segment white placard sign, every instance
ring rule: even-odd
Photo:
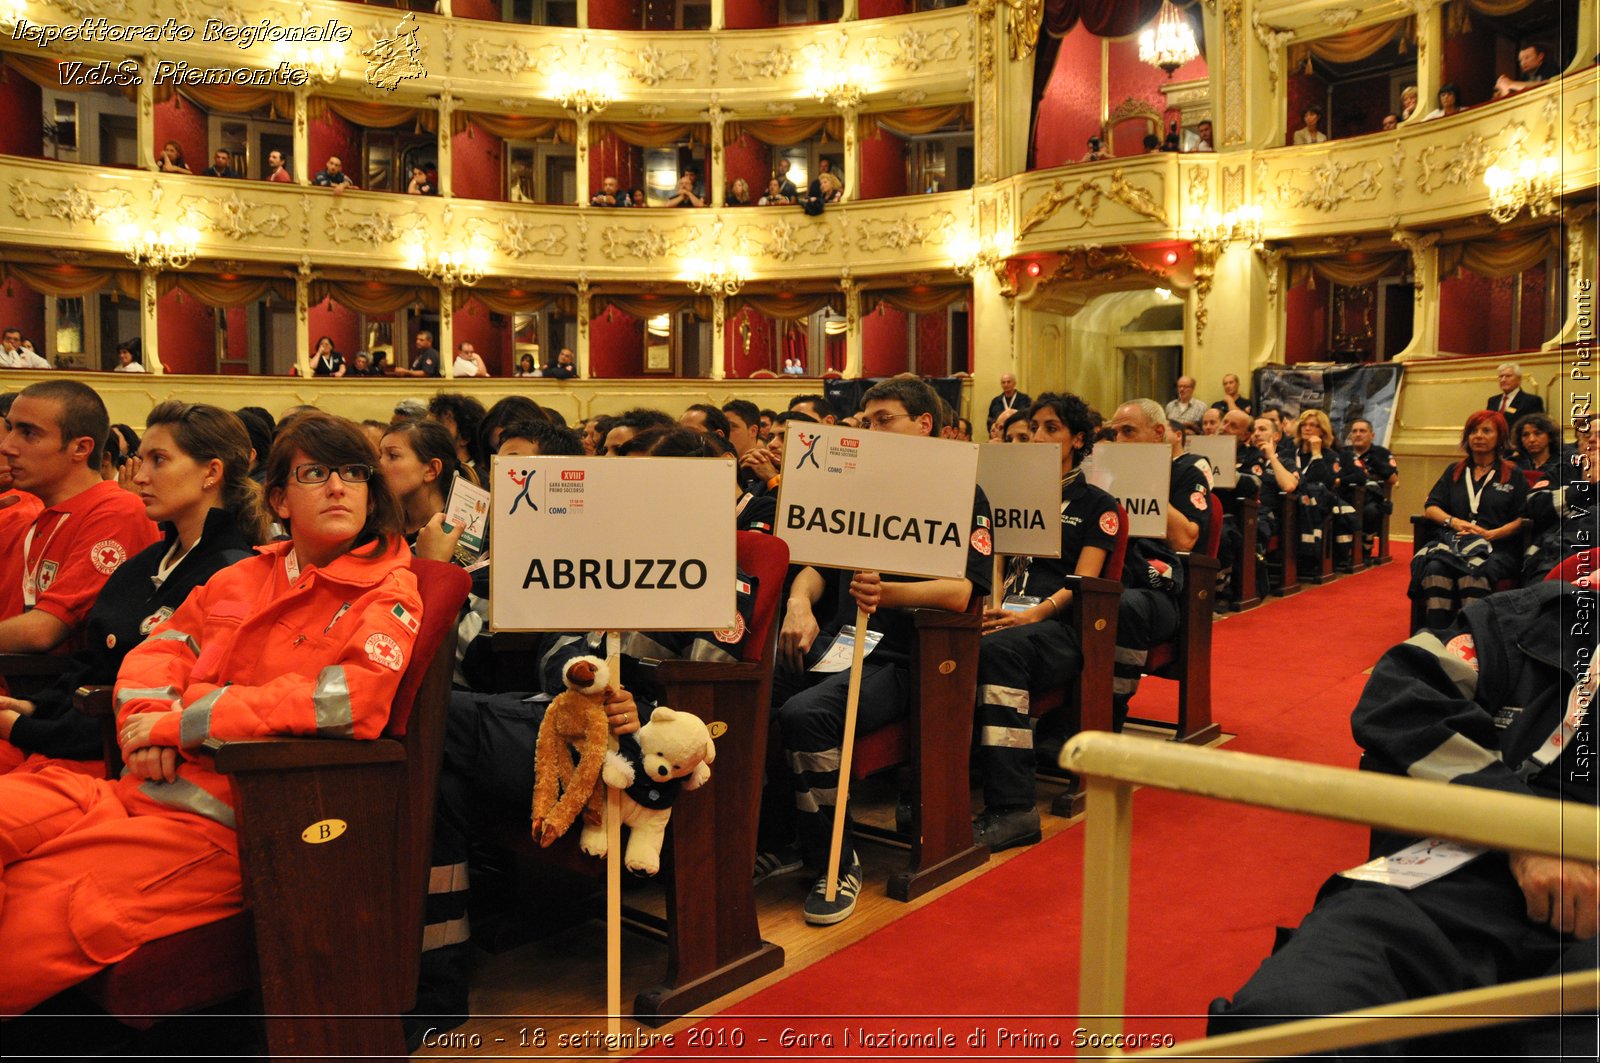
[[[978,481],[991,507],[995,552],[1004,555],[1025,555],[1039,557],[1059,557],[1061,549],[1061,451],[1060,444],[986,444],[979,446]]]
[[[1108,492],[1122,504],[1129,517],[1129,535],[1136,537],[1165,538],[1167,531],[1167,512],[1171,475],[1171,449],[1166,443],[1110,443],[1097,445],[1083,466],[1088,481]]]
[[[1210,463],[1213,475],[1213,487],[1234,488],[1238,483],[1237,460],[1238,438],[1228,434],[1213,435],[1191,435],[1187,437],[1185,447],[1187,452],[1200,455]]]
[[[786,440],[775,533],[787,542],[793,563],[937,578],[960,578],[966,574],[979,445],[838,426],[789,423]],[[987,529],[977,529],[981,552],[992,553],[992,538]]]
[[[719,630],[733,626],[737,614],[735,524],[732,512],[736,470],[732,459],[678,458],[495,457],[491,476],[492,548],[490,624],[492,630]]]

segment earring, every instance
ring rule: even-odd
[[[210,489],[214,485],[214,481],[207,479],[202,486],[206,489]]]

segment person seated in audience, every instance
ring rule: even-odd
[[[1437,93],[1438,106],[1424,116],[1423,121],[1452,116],[1460,111],[1460,90],[1454,82],[1443,84]]]
[[[601,188],[591,198],[589,205],[599,207],[625,207],[629,205],[629,196],[620,190],[618,179],[613,176],[602,177]]]
[[[1203,541],[1210,524],[1210,463],[1197,455],[1179,452],[1167,429],[1162,407],[1153,400],[1141,398],[1120,405],[1107,426],[1112,443],[1159,443],[1168,445],[1173,456],[1167,513],[1167,533],[1164,539],[1130,538],[1124,574],[1125,588],[1119,600],[1117,646],[1113,683],[1113,727],[1120,731],[1147,661],[1150,649],[1175,637],[1179,629],[1179,603],[1185,575],[1177,553],[1193,550]]]
[[[1001,411],[990,425],[989,441],[996,443],[1005,442],[1008,426],[1017,421],[1025,421],[1025,408],[1021,409],[1006,409]]]
[[[358,191],[358,187],[348,174],[343,171],[341,158],[337,156],[330,156],[325,163],[325,168],[314,176],[312,183],[317,186],[330,188],[336,192],[341,192],[347,189]]]
[[[410,377],[439,377],[441,373],[439,352],[433,347],[433,334],[427,330],[421,330],[416,335],[415,351],[409,368],[396,366],[391,369],[392,375]]]
[[[117,345],[116,354],[118,364],[113,368],[113,372],[132,373],[144,373],[145,369],[138,359],[139,346],[141,341],[136,337]]]
[[[780,484],[785,440],[788,424],[793,423],[818,423],[816,419],[805,413],[795,410],[776,415],[772,430],[765,444],[746,453],[740,460],[741,477],[748,484],[747,491],[753,494],[775,494]]]
[[[479,430],[486,416],[485,408],[477,399],[465,394],[450,392],[439,392],[428,402],[427,415],[446,429],[455,446],[457,462],[464,475],[475,485],[483,481],[480,471],[485,467],[484,454],[480,449]]]
[[[605,450],[604,442],[606,433],[609,429],[614,418],[603,415],[588,419],[581,425],[579,433],[583,444],[585,454],[592,456],[603,455]]]
[[[1222,414],[1214,407],[1207,407],[1201,419],[1200,426],[1200,434],[1209,435],[1216,435],[1221,434],[1222,426]]]
[[[391,426],[379,445],[377,470],[400,507],[402,532],[416,554],[435,560],[451,560],[449,551],[442,557],[434,556],[438,551],[425,551],[423,537],[428,536],[427,545],[439,547],[438,539],[445,534],[441,527],[451,485],[459,468],[456,442],[442,424],[432,420],[416,420]]]
[[[1211,406],[1224,415],[1233,410],[1239,410],[1250,415],[1254,409],[1252,401],[1247,397],[1240,394],[1240,382],[1237,374],[1227,373],[1222,377],[1223,397]]]
[[[542,377],[542,372],[531,353],[524,353],[519,359],[513,377]]]
[[[37,354],[23,337],[19,329],[10,326],[0,336],[0,368],[16,368],[49,369],[51,364],[45,359]]]
[[[1596,967],[1597,874],[1592,863],[1524,852],[1488,851],[1434,879],[1409,889],[1334,875],[1324,883],[1311,910],[1292,934],[1279,930],[1279,944],[1232,999],[1214,1000],[1207,1032],[1210,1037],[1297,1019],[1398,1004],[1402,1001]],[[1362,769],[1549,800],[1551,818],[1560,814],[1557,802],[1597,803],[1588,742],[1556,740],[1572,733],[1568,707],[1586,705],[1593,640],[1568,637],[1573,617],[1594,617],[1595,591],[1560,582],[1547,582],[1470,603],[1446,630],[1421,633],[1389,650],[1376,664],[1351,717]],[[1596,1057],[1595,1024],[1591,1015],[1558,1016],[1341,1051],[1373,1057],[1543,1059]],[[1372,855],[1392,856],[1419,840],[1373,829]]]
[[[829,171],[823,169],[814,182],[817,186],[816,193],[824,204],[829,204],[841,202],[843,198],[843,186],[838,177]]]
[[[1320,565],[1323,548],[1324,526],[1331,517],[1335,560],[1341,564],[1349,563],[1358,521],[1355,512],[1342,495],[1347,477],[1346,460],[1338,448],[1331,423],[1325,412],[1319,409],[1304,410],[1296,425],[1297,446],[1289,458],[1298,479],[1297,548],[1300,563],[1309,569]]]
[[[644,208],[649,206],[646,191],[641,187],[635,187],[631,192],[628,205],[634,208]]]
[[[543,375],[547,378],[560,380],[576,378],[578,374],[575,356],[570,348],[563,347],[558,350],[556,360],[544,368]]]
[[[343,377],[348,373],[344,358],[335,348],[331,337],[323,336],[318,339],[316,349],[312,358],[312,371],[314,376]]]
[[[663,411],[641,407],[629,410],[611,420],[609,428],[604,438],[603,452],[607,456],[616,456],[621,446],[635,436],[653,427],[675,425],[675,421]]]
[[[109,418],[99,395],[78,381],[59,380],[31,385],[16,396],[7,415],[0,450],[9,467],[12,485],[37,497],[43,508],[20,540],[8,546],[23,555],[22,613],[0,618],[0,653],[72,652],[83,645],[82,627],[107,578],[129,557],[154,543],[159,535],[138,498],[100,475],[100,459],[109,431]]]
[[[156,160],[156,169],[163,173],[173,173],[192,174],[192,170],[187,165],[181,146],[174,140],[168,140],[164,144]]]
[[[1085,163],[1103,161],[1111,159],[1112,155],[1104,146],[1104,141],[1099,135],[1087,137],[1087,150],[1079,161]]]
[[[1513,426],[1512,437],[1516,445],[1514,460],[1518,468],[1535,472],[1549,481],[1560,478],[1563,456],[1559,445],[1560,431],[1551,419],[1541,413],[1530,413],[1519,417]]]
[[[805,394],[793,397],[788,404],[788,411],[805,413],[812,417],[817,423],[834,424],[837,420],[835,407],[821,394]]]
[[[1031,441],[1031,431],[1027,418],[1020,413],[1006,419],[1003,427],[1001,441],[1006,443],[1027,442]]]
[[[1518,52],[1518,75],[1514,77],[1509,75],[1500,75],[1495,82],[1492,98],[1498,99],[1524,91],[1560,76],[1560,70],[1556,63],[1548,57],[1543,46],[1536,43],[1527,43]]]
[[[352,363],[347,367],[347,375],[354,377],[383,376],[382,370],[373,364],[372,357],[368,352],[358,351],[354,356]]]
[[[232,153],[224,149],[219,149],[214,152],[212,164],[203,171],[201,175],[227,179],[237,178],[241,176],[232,169]]]
[[[476,453],[481,455],[486,463],[497,452],[504,437],[504,429],[513,422],[544,419],[542,407],[526,396],[512,395],[500,399],[491,406],[478,423],[476,431]]]
[[[289,421],[270,453],[264,492],[270,508],[292,537],[215,574],[123,659],[116,685],[118,737],[127,771],[114,783],[57,766],[0,777],[0,844],[5,904],[0,910],[0,1013],[21,1013],[152,941],[233,915],[243,907],[231,783],[199,752],[203,743],[277,736],[372,739],[381,733],[413,647],[423,608],[398,526],[395,502],[371,470],[376,455],[354,422],[312,412]]]
[[[267,158],[268,172],[267,181],[275,183],[293,183],[294,178],[289,168],[287,159],[281,151],[275,150],[269,152]]]
[[[90,774],[102,775],[100,720],[73,710],[73,692],[80,686],[113,684],[124,656],[181,605],[190,592],[221,569],[246,558],[269,537],[269,520],[254,483],[249,478],[252,450],[243,424],[235,415],[217,407],[168,401],[151,410],[141,456],[130,457],[131,483],[151,520],[159,522],[163,539],[132,557],[108,577],[86,618],[84,645],[74,653],[70,667],[50,686],[24,699],[0,697],[0,772],[41,767],[47,761],[75,761]]]
[[[700,403],[689,406],[680,417],[677,424],[701,433],[716,435],[724,439],[728,438],[730,427],[728,419],[719,408],[708,403]]]
[[[1576,447],[1560,465],[1552,477],[1529,492],[1526,514],[1532,526],[1533,543],[1522,559],[1521,582],[1525,587],[1537,582],[1569,557],[1596,546],[1596,532],[1600,525],[1600,487],[1600,426],[1593,417],[1575,419]]]
[[[1317,104],[1311,104],[1304,109],[1302,116],[1302,128],[1294,132],[1293,144],[1298,146],[1323,143],[1327,141],[1328,135],[1319,128],[1324,115],[1323,108]]]
[[[1500,412],[1509,424],[1514,423],[1522,417],[1530,414],[1546,412],[1543,401],[1539,396],[1521,390],[1522,373],[1518,363],[1506,362],[1497,367],[1497,380],[1500,390],[1489,397],[1485,408]]]
[[[28,529],[43,510],[43,504],[35,494],[16,488],[4,450],[0,447],[0,543],[22,543]],[[22,550],[0,550],[0,620],[20,614],[24,608],[22,585],[25,568]],[[0,431],[16,397],[16,393],[0,393]]]
[[[774,717],[791,770],[799,847],[806,864],[822,872],[804,904],[804,919],[811,925],[832,925],[850,916],[862,885],[861,866],[847,831],[840,857],[838,889],[832,902],[826,898],[827,876],[849,672],[810,672],[845,624],[853,624],[857,606],[869,613],[869,627],[883,635],[862,666],[857,734],[866,734],[907,715],[910,690],[908,668],[916,633],[903,608],[920,607],[964,611],[973,595],[986,595],[990,583],[989,506],[980,489],[974,497],[965,578],[920,580],[861,572],[849,573],[805,567],[794,577],[779,638],[778,662],[773,685]],[[921,381],[897,378],[879,382],[862,395],[863,409],[872,431],[937,437],[940,413],[936,393]],[[835,616],[818,618],[813,609],[826,598],[838,604]]]
[[[1163,151],[1162,140],[1156,133],[1148,133],[1143,137],[1142,144],[1143,152],[1147,154]]]
[[[1406,85],[1401,92],[1401,101],[1402,109],[1400,117],[1402,121],[1410,119],[1416,111],[1419,99],[1419,91],[1416,85]]]
[[[373,445],[375,452],[381,445],[382,439],[389,432],[390,426],[387,422],[371,419],[365,419],[359,423],[363,433]]]
[[[1122,519],[1115,498],[1087,482],[1078,466],[1093,446],[1088,406],[1076,395],[1044,393],[1026,414],[1033,442],[1059,445],[1061,457],[1060,558],[1013,557],[1007,562],[1004,606],[985,609],[978,667],[977,753],[974,761],[982,777],[984,809],[974,822],[974,842],[997,852],[1041,840],[1040,818],[1035,805],[1035,760],[1030,708],[1031,694],[1060,689],[1074,682],[1083,666],[1079,635],[1069,619],[1073,592],[1066,579],[1073,575],[1098,577],[1115,546]]]
[[[474,343],[465,341],[458,345],[457,353],[452,366],[454,376],[461,378],[485,378],[492,375],[482,357],[476,352]]]
[[[502,433],[498,453],[507,456],[585,456],[584,442],[573,429],[553,424],[544,418],[524,418],[507,423]]]
[[[737,458],[741,458],[762,444],[760,433],[760,412],[758,407],[748,400],[734,399],[723,404],[721,411],[728,423],[727,439],[733,444]]]
[[[780,158],[776,166],[775,177],[779,182],[779,191],[791,204],[797,200],[799,192],[798,187],[790,178],[791,162],[786,158]]]
[[[758,200],[758,206],[775,206],[792,205],[792,200],[782,192],[782,183],[776,176],[769,180],[766,193]]]
[[[685,173],[680,177],[673,195],[669,197],[664,206],[669,208],[684,207],[706,207],[706,202],[695,192],[695,178],[693,173]]]
[[[761,438],[764,443],[770,440],[773,425],[778,415],[776,411],[769,409],[761,409],[759,414],[760,434]]]
[[[741,177],[734,180],[728,190],[726,200],[727,206],[750,206],[753,202],[748,181]]]
[[[1401,118],[1395,112],[1389,112],[1384,115],[1381,121],[1380,128],[1381,131],[1396,131]]]
[[[430,196],[439,194],[435,182],[430,178],[428,169],[422,165],[413,165],[410,169],[410,176],[406,194]]]
[[[1241,410],[1232,410],[1223,416],[1219,434],[1233,437],[1236,442],[1236,470],[1238,478],[1235,494],[1241,498],[1258,500],[1256,549],[1258,562],[1264,562],[1278,528],[1278,506],[1281,496],[1267,460],[1254,443],[1254,420]]]
[[[1170,422],[1200,423],[1206,406],[1194,396],[1195,382],[1192,377],[1185,375],[1179,377],[1176,383],[1176,398],[1167,403],[1164,411],[1166,420]]]
[[[1364,536],[1373,537],[1380,533],[1384,516],[1392,512],[1392,502],[1383,496],[1382,487],[1394,488],[1398,483],[1398,466],[1390,450],[1374,443],[1374,431],[1371,422],[1363,418],[1357,418],[1349,424],[1347,457],[1353,472],[1365,478],[1367,488],[1361,522]],[[1367,546],[1363,540],[1363,553]]]
[[[1467,418],[1460,443],[1465,456],[1441,475],[1426,499],[1424,516],[1444,529],[1435,540],[1418,548],[1412,559],[1410,598],[1424,602],[1426,627],[1438,629],[1448,627],[1458,612],[1470,602],[1489,595],[1497,582],[1513,577],[1519,569],[1519,539],[1528,491],[1524,476],[1505,456],[1509,433],[1504,418],[1496,411],[1476,411]]]

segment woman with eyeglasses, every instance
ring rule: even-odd
[[[238,913],[242,900],[231,786],[201,752],[202,743],[284,735],[333,739],[373,739],[382,732],[416,637],[423,611],[394,499],[372,468],[377,455],[355,423],[315,411],[292,419],[272,446],[264,484],[267,503],[291,536],[214,575],[124,659],[117,681],[118,738],[128,770],[114,783],[55,766],[0,778],[0,955],[0,1013],[21,1013],[153,940]]]
[[[151,410],[140,455],[129,458],[123,470],[128,488],[140,496],[148,516],[162,527],[163,539],[129,559],[108,578],[86,620],[86,645],[74,654],[72,666],[53,685],[27,699],[0,698],[0,773],[55,760],[95,775],[103,774],[99,720],[74,710],[73,693],[79,686],[112,685],[125,656],[183,603],[190,592],[220,570],[250,556],[254,546],[268,540],[268,521],[257,486],[249,479],[251,448],[244,426],[234,414],[214,406],[168,401]]]

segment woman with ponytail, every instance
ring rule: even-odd
[[[461,532],[460,527],[448,533],[443,529],[444,513],[454,479],[460,470],[457,445],[447,428],[433,420],[403,421],[391,427],[379,446],[379,474],[401,507],[403,528],[407,541],[419,557],[446,562],[453,561]]]
[[[77,686],[113,684],[124,656],[181,605],[192,589],[206,582],[215,572],[249,556],[253,546],[266,541],[269,522],[256,485],[249,478],[252,445],[243,423],[234,414],[214,406],[168,401],[152,409],[138,457],[130,457],[129,487],[142,499],[148,516],[161,525],[163,539],[122,564],[108,579],[86,621],[86,646],[75,654],[72,667],[52,686],[27,700],[0,697],[0,772],[37,767],[49,760],[68,761],[90,774],[102,774],[99,721],[74,711],[71,698]]]

